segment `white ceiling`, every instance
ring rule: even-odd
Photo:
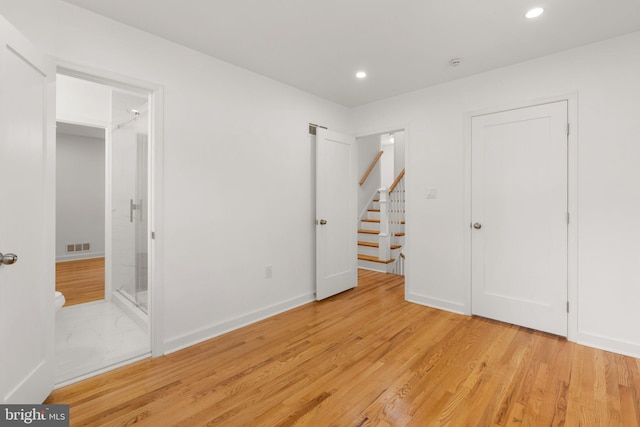
[[[620,35],[640,30],[640,0],[258,0],[64,0],[76,5],[346,106],[356,106],[410,91]],[[530,7],[543,6],[546,13],[534,20],[526,20],[523,15]],[[363,80],[356,80],[354,73],[365,69],[369,76]],[[449,59],[460,57],[462,64],[455,68],[449,67]]]

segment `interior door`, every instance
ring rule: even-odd
[[[41,403],[54,387],[54,362],[55,216],[55,67],[1,16],[0,18],[0,165],[0,180],[2,184],[0,234],[0,250],[4,255],[0,270],[0,397],[2,403]],[[17,254],[17,262],[10,263],[16,259],[6,253]]]
[[[357,162],[355,141],[354,137],[318,128],[316,138],[316,299],[320,300],[357,286],[357,179],[356,174]]]
[[[472,313],[479,315],[563,336],[567,336],[567,254],[568,215],[567,210],[568,185],[567,166],[567,102],[563,101],[480,116],[472,117]]]

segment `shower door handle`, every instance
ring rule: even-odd
[[[134,199],[130,199],[130,222],[133,223],[134,221],[134,211],[139,210],[137,211],[141,211],[142,207],[142,199],[138,204],[134,203]],[[140,216],[142,219],[142,212],[140,212]]]
[[[133,223],[134,221],[134,211],[137,209],[139,209],[139,205],[134,203],[134,199],[130,199],[130,222]]]

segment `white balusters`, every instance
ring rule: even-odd
[[[389,193],[389,211],[390,233],[392,237],[390,244],[396,244],[403,243],[403,238],[397,235],[404,232],[405,208],[405,190],[404,173],[396,181],[395,188]],[[394,257],[396,258],[392,272],[395,274],[404,275],[404,256],[401,251]]]
[[[405,214],[405,192],[404,179],[402,178],[396,186],[389,196],[389,209],[390,231],[391,235],[395,237],[397,233],[403,232],[403,225]]]

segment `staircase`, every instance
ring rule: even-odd
[[[404,228],[405,224],[404,217],[404,195],[403,170],[392,186],[392,190],[381,198],[373,199],[365,214],[360,220],[360,225],[358,231],[358,267],[365,269],[388,273],[403,274],[403,267],[404,257],[402,253],[404,242]],[[389,244],[390,251],[380,250],[380,244]],[[380,222],[385,220],[385,216],[388,220],[388,233],[383,232],[387,225]],[[384,259],[380,259],[380,253],[387,253],[390,255]],[[386,193],[387,189],[379,189]]]

